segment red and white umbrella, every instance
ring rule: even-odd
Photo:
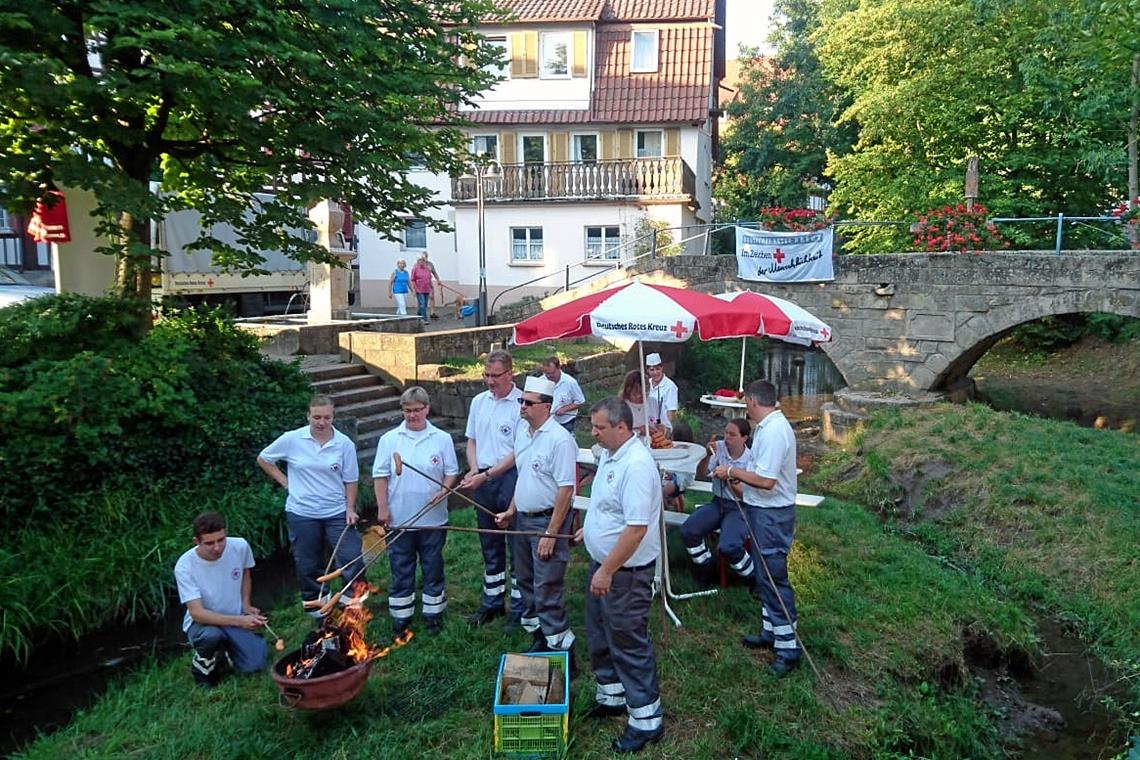
[[[808,346],[832,341],[832,332],[830,327],[805,309],[787,300],[752,291],[736,291],[719,294],[715,297],[734,304],[744,306],[758,314],[760,323],[757,335],[781,340],[792,344]],[[743,390],[746,344],[743,340],[740,372],[739,389]]]
[[[515,325],[513,341],[516,345],[526,345],[547,340],[565,339],[591,335],[603,337],[662,342],[682,342],[695,334],[702,340],[756,335],[760,329],[760,313],[744,303],[717,298],[701,292],[660,285],[643,284],[636,279],[631,282],[575,299],[523,321]]]
[[[716,297],[745,307],[756,312],[760,318],[760,327],[757,334],[778,339],[798,345],[809,345],[830,342],[832,338],[832,332],[830,327],[805,309],[787,300],[752,291],[737,291],[718,294]]]

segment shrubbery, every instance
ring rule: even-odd
[[[739,384],[742,343],[734,338],[725,340],[705,341],[691,340],[685,343],[678,360],[676,372],[677,381],[686,400],[694,400],[707,393],[712,393],[721,388],[737,389]],[[746,384],[762,375],[764,350],[760,339],[748,339],[744,376]]]
[[[137,330],[138,306],[118,299],[59,295],[0,310],[0,425],[5,432],[0,451],[0,572],[9,579],[0,589],[0,604],[6,612],[0,624],[0,651],[19,651],[29,625],[66,628],[77,634],[122,613],[139,614],[164,603],[162,590],[169,582],[174,546],[188,547],[188,524],[197,511],[224,504],[230,520],[247,532],[268,535],[277,530],[280,511],[266,509],[266,490],[253,462],[256,452],[281,431],[302,423],[309,382],[298,369],[260,357],[254,338],[235,329],[220,312],[192,310],[171,314],[141,337]],[[49,604],[53,589],[70,587],[78,576],[76,562],[96,569],[103,586],[65,604]],[[9,560],[22,556],[25,565],[36,566],[37,594],[16,595],[30,590],[8,574],[16,569]],[[38,550],[47,535],[67,549],[65,562],[47,564]],[[58,569],[60,577],[43,576],[44,566]],[[62,542],[60,534],[83,538]]]

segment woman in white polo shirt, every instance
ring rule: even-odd
[[[357,558],[346,570],[343,577],[351,580],[362,568],[362,541],[358,531],[348,528],[359,520],[355,508],[359,476],[356,447],[348,437],[333,427],[334,407],[330,397],[319,395],[310,400],[306,426],[284,433],[259,454],[256,462],[268,476],[288,491],[285,508],[287,527],[303,602],[318,600],[321,586],[315,579],[325,571],[325,546],[337,547],[335,561],[339,567]],[[344,604],[354,595],[349,591],[340,600]],[[283,461],[287,466],[287,474],[277,464]]]

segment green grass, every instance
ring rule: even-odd
[[[560,362],[565,363],[571,360],[610,352],[616,350],[608,344],[560,341],[556,344],[539,344],[521,347],[512,347],[510,351],[515,371],[521,372],[539,368],[543,360],[552,355],[558,356]],[[484,367],[483,358],[470,356],[455,356],[446,358],[441,364],[458,371],[457,377],[463,377],[480,378]]]
[[[657,601],[650,618],[657,652],[668,735],[642,756],[654,758],[789,757],[801,758],[992,757],[1000,751],[990,718],[977,706],[963,660],[962,639],[966,632],[991,638],[999,650],[1032,650],[1032,622],[1016,607],[926,555],[919,546],[882,532],[874,517],[855,505],[830,500],[818,508],[803,511],[790,569],[799,594],[801,635],[824,674],[819,680],[806,665],[782,681],[765,672],[766,657],[739,646],[740,635],[757,629],[760,610],[745,588],[733,586],[717,595],[672,603],[685,627],[666,626]],[[500,653],[524,650],[530,639],[520,631],[505,637],[497,624],[469,630],[462,617],[477,607],[481,568],[476,537],[451,534],[446,548],[449,608],[444,634],[435,638],[422,635],[377,663],[363,693],[347,706],[324,713],[288,712],[278,707],[275,687],[266,675],[230,680],[206,694],[192,687],[188,656],[149,665],[121,682],[67,728],[30,744],[23,756],[30,759],[83,758],[485,758],[492,747],[492,691]],[[607,745],[623,726],[620,719],[590,721],[579,717],[592,700],[594,685],[588,671],[572,685],[571,757],[611,758]],[[568,579],[568,602],[582,660],[586,663],[583,609],[586,563],[583,550],[576,548]],[[274,626],[294,647],[312,624],[292,603],[273,613]],[[670,549],[678,591],[692,589],[676,532],[671,530]],[[370,638],[382,639],[390,630],[382,592],[369,604],[376,612]],[[372,581],[386,588],[388,567],[382,561]],[[471,525],[471,510],[453,513],[454,524]]]
[[[1140,492],[1140,444],[1135,435],[994,411],[979,405],[943,406],[877,416],[853,444],[829,454],[816,477],[817,488],[878,508],[891,524],[919,540],[930,552],[950,559],[995,593],[1057,615],[1075,625],[1102,658],[1124,673],[1140,701]],[[923,472],[937,474],[918,487]]]

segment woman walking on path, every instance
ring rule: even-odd
[[[403,258],[396,261],[396,267],[391,276],[389,284],[389,296],[396,302],[396,314],[402,316],[407,314],[406,294],[410,292],[410,275],[406,268],[406,262]]]
[[[417,312],[425,325],[430,324],[428,313],[429,303],[432,291],[432,273],[425,260],[421,257],[413,267],[410,277],[417,301]]]

